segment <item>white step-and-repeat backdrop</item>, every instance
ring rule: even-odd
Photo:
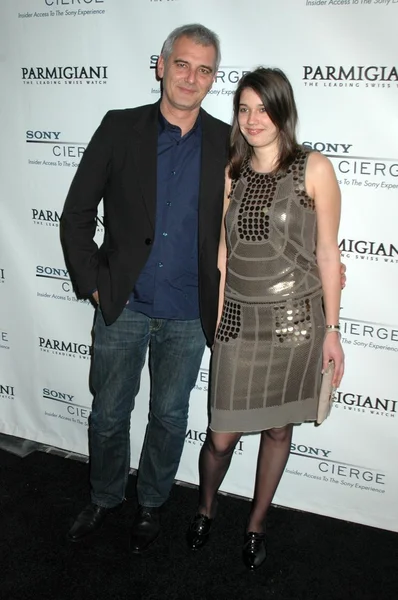
[[[398,287],[398,75],[397,0],[245,0],[109,0],[3,0],[0,9],[1,128],[0,159],[1,212],[0,225],[0,431],[87,454],[87,423],[92,399],[88,387],[93,309],[89,303],[75,300],[59,241],[59,218],[68,187],[87,143],[107,110],[150,103],[160,98],[154,68],[163,40],[176,25],[200,21],[220,34],[223,56],[217,79],[203,106],[214,115],[230,122],[231,95],[242,73],[259,65],[277,66],[286,71],[294,87],[300,115],[300,141],[330,156],[342,188],[343,208],[340,245],[348,273],[348,284],[342,298],[343,343],[346,352],[347,370],[330,418],[323,426],[303,425],[295,428],[290,460],[275,500],[277,504],[398,531],[398,389],[398,320],[396,302]],[[209,356],[207,352],[191,400],[189,427],[178,479],[197,484],[197,456],[205,435]],[[223,489],[250,498],[253,488],[258,436],[245,436],[239,444]],[[146,420],[148,403],[148,378],[146,370],[132,423],[132,467],[137,465]],[[102,210],[98,211],[98,242],[103,234]]]

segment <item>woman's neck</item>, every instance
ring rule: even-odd
[[[279,147],[277,143],[276,143],[269,146],[265,146],[260,148],[253,148],[253,153],[251,159],[251,164],[254,170],[265,173],[274,171],[277,166],[279,155]]]

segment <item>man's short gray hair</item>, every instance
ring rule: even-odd
[[[217,72],[221,60],[220,43],[218,35],[201,24],[189,24],[178,27],[171,32],[165,41],[162,47],[161,53],[166,63],[172,52],[175,41],[182,37],[186,37],[192,40],[199,45],[208,46],[213,46],[216,53],[216,57],[215,72]]]

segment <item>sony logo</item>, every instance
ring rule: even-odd
[[[26,132],[26,140],[50,140],[48,141],[55,140],[59,140],[61,132],[59,130],[58,132],[52,131],[42,131],[38,130],[32,131],[33,130],[29,130],[27,131]]]
[[[327,458],[331,454],[331,450],[327,450],[320,448],[316,448],[304,445],[305,444],[299,444],[291,443],[291,452],[294,454],[301,454],[311,456],[315,456]]]
[[[47,398],[52,398],[58,400],[66,400],[71,403],[74,397],[73,395],[72,395],[56,391],[57,390],[50,390],[47,388],[43,388],[43,396]]]
[[[36,276],[41,276],[45,277],[46,276],[50,277],[67,278],[68,276],[68,270],[64,268],[55,268],[47,266],[37,265],[36,268]]]
[[[334,143],[324,142],[320,141],[314,142],[305,141],[302,145],[304,146],[320,152],[339,154],[348,154],[349,150],[352,146],[352,144]]]

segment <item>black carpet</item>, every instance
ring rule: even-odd
[[[176,485],[164,510],[162,536],[144,556],[131,555],[128,549],[128,530],[136,504],[132,476],[128,499],[122,512],[108,517],[101,530],[88,541],[77,544],[67,543],[65,534],[77,513],[87,502],[88,465],[54,455],[37,452],[23,458],[0,450],[0,600],[19,600],[35,598],[42,600],[118,599],[141,600],[262,600],[266,599],[291,600],[398,600],[398,534],[305,513],[272,507],[268,523],[268,544],[269,556],[264,566],[255,573],[248,573],[241,562],[240,549],[249,502],[228,497],[220,497],[219,512],[212,538],[207,546],[195,554],[185,547],[184,532],[196,506],[197,490]]]

